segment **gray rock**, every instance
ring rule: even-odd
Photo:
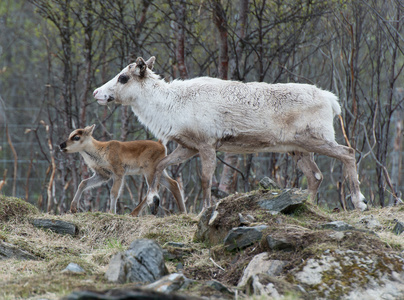
[[[248,226],[252,223],[255,222],[255,218],[252,215],[248,214],[244,216],[240,213],[238,213],[239,219],[239,227],[244,226]]]
[[[167,274],[166,268],[164,263],[163,252],[160,246],[152,240],[144,239],[140,239],[133,242],[127,251],[115,254],[112,258],[105,276],[108,281],[117,283],[134,282],[142,282],[144,283],[153,282],[159,279],[163,276]]]
[[[62,273],[68,272],[77,273],[85,273],[85,271],[82,267],[75,263],[69,263],[67,267],[63,270],[62,269]]]
[[[274,181],[268,177],[265,177],[261,179],[259,183],[260,188],[267,190],[276,189],[280,189],[279,185]]]
[[[77,226],[76,225],[69,222],[61,221],[62,220],[42,219],[33,219],[32,221],[31,219],[31,224],[35,226],[35,227],[47,229],[60,234],[69,234],[73,236],[77,234],[78,230]]]
[[[183,273],[184,267],[184,266],[180,261],[176,266],[176,271],[180,273]]]
[[[271,194],[269,197],[264,197],[258,200],[257,204],[261,207],[270,211],[276,212],[280,212],[286,214],[292,213],[303,204],[307,201],[308,197],[308,192],[295,189],[290,189],[283,192],[278,196],[274,197],[273,198]]]
[[[200,300],[203,298],[200,298],[188,295],[184,295],[184,296],[173,293],[174,294],[167,294],[151,290],[146,290],[141,288],[135,287],[130,288],[124,288],[118,289],[116,288],[104,291],[85,291],[87,290],[76,291],[61,299],[64,300],[125,300],[129,299],[134,300]]]
[[[378,230],[382,229],[382,225],[381,224],[373,215],[369,215],[361,218],[358,223],[358,226],[364,228],[362,229],[374,230]]]
[[[210,226],[208,225],[210,218],[211,220],[212,215],[215,210],[215,209],[214,205],[210,207],[206,208],[201,215],[197,226],[197,230],[196,230],[194,239],[197,241],[205,241],[210,239]]]
[[[119,283],[125,283],[127,278],[126,279],[127,275],[125,268],[126,260],[126,256],[124,252],[120,252],[116,254],[111,258],[111,259],[107,270],[105,274],[105,278],[110,282]]]
[[[249,227],[241,227],[233,228],[224,239],[225,250],[231,251],[237,249],[242,249],[247,247],[251,245],[257,241],[261,240],[262,236],[262,231],[269,227],[266,225],[259,225],[261,226]]]
[[[182,248],[186,246],[184,243],[172,242],[168,242],[162,247],[167,246],[169,246]]]
[[[178,256],[176,254],[172,253],[166,249],[163,249],[163,256],[165,260],[174,260],[178,259]]]
[[[214,210],[212,214],[210,219],[209,220],[208,225],[210,226],[214,225],[215,222],[219,214],[220,213],[216,210]]]
[[[238,213],[239,219],[239,226],[248,226],[251,224],[250,220],[249,222],[246,218],[245,219],[241,213]]]
[[[0,260],[4,259],[8,259],[12,258],[26,260],[37,260],[38,258],[34,255],[24,250],[19,249],[17,246],[0,240]]]
[[[268,245],[271,250],[294,251],[294,246],[285,239],[273,238],[272,236],[268,235],[266,238]]]
[[[231,208],[231,203],[240,201],[241,202],[250,203],[255,206],[256,204],[267,210],[272,214],[283,213],[292,213],[302,205],[308,198],[308,192],[297,189],[290,189],[283,192],[279,195],[275,196],[270,192],[261,191],[257,193],[244,194],[238,197],[236,195],[221,200],[214,206],[209,207],[202,212],[199,219],[197,229],[194,236],[194,240],[200,242],[205,242],[209,245],[215,245],[220,244],[232,228],[242,225],[252,224],[248,222],[255,222],[254,218],[248,215],[242,215],[242,219],[237,218],[235,222],[223,222],[224,219],[231,215],[237,216],[242,211],[233,211]],[[279,212],[274,210],[279,210]]]
[[[185,287],[189,284],[190,280],[186,278],[183,274],[177,273],[172,273],[174,274],[167,275],[156,281],[152,283],[145,286],[146,289],[148,289],[164,293],[166,294],[171,293]]]
[[[246,285],[248,280],[254,275],[262,273],[266,274],[270,276],[277,276],[281,274],[284,268],[287,263],[286,261],[277,260],[273,260],[269,259],[269,252],[264,252],[255,256],[250,262],[244,271],[242,276],[239,281],[237,286],[242,287]]]
[[[224,294],[234,295],[234,292],[233,292],[227,287],[218,281],[214,280],[211,280],[206,282],[206,285],[211,287],[220,292]]]
[[[269,282],[265,284],[262,283],[259,276],[257,275],[253,275],[251,279],[251,284],[254,296],[255,295],[266,296],[270,298],[277,299],[281,298],[281,296],[272,282]]]
[[[283,299],[284,295],[292,293],[294,298],[299,299],[314,299],[309,297],[306,292],[303,288],[299,286],[293,285],[282,279],[275,277],[262,273],[257,273],[259,274],[252,275],[247,282],[245,289],[247,295],[259,296],[257,299],[275,299]],[[254,296],[253,299],[256,299]]]
[[[326,251],[319,257],[309,259],[288,274],[293,276],[294,280],[306,290],[311,292],[313,300],[320,295],[322,299],[328,299],[332,298],[339,299],[400,299],[404,297],[404,270],[403,272],[404,259],[397,255],[390,253],[375,253],[363,251],[342,250]],[[346,274],[355,274],[349,276]]]
[[[342,221],[334,221],[324,224],[323,224],[318,227],[325,229],[330,229],[338,231],[343,231],[352,230],[356,229],[354,227]]]
[[[393,227],[393,231],[396,235],[400,235],[404,230],[404,223],[402,222],[397,221],[397,222],[394,228]]]
[[[330,233],[328,236],[333,239],[337,241],[342,241],[344,239],[345,235],[345,233],[340,231],[337,231]]]

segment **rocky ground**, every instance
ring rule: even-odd
[[[231,195],[205,211],[198,220],[196,215],[175,215],[159,218],[148,216],[133,218],[126,215],[115,215],[103,213],[83,213],[59,216],[41,214],[34,207],[19,199],[0,196],[0,299],[201,299],[360,299],[404,299],[404,229],[404,206],[365,211],[327,212],[307,202],[307,192],[299,190],[261,190],[245,194]]]

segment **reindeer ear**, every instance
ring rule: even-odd
[[[150,70],[152,70],[154,65],[155,59],[156,59],[155,56],[150,57],[146,62],[145,62],[147,66]]]
[[[92,135],[95,127],[95,124],[93,124],[93,125],[85,127],[84,129],[85,131],[88,135]]]
[[[145,76],[146,68],[147,70],[147,65],[143,58],[139,57],[136,61],[136,65],[139,69],[139,73],[140,77],[144,77]]]

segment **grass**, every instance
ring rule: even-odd
[[[0,299],[59,299],[77,289],[83,288],[100,290],[128,286],[107,283],[104,277],[110,258],[118,252],[127,249],[131,242],[139,238],[150,238],[155,240],[162,246],[169,242],[184,243],[185,254],[179,260],[165,261],[169,272],[176,272],[176,266],[180,261],[184,267],[184,273],[187,277],[198,280],[216,279],[228,285],[236,285],[243,270],[253,256],[263,251],[268,251],[261,243],[243,251],[231,253],[224,250],[221,244],[209,248],[207,243],[198,243],[193,241],[195,231],[197,226],[196,215],[174,215],[162,218],[147,216],[136,218],[125,215],[115,215],[103,213],[90,213],[68,214],[60,216],[39,213],[37,209],[21,199],[2,197],[0,203],[0,240],[13,244],[35,255],[38,260],[18,260],[12,259],[0,260]],[[231,203],[243,210],[244,214],[250,213],[255,215],[257,221],[269,224],[268,232],[276,237],[293,236],[293,242],[299,251],[293,253],[271,252],[273,258],[299,263],[304,259],[320,254],[327,249],[355,249],[359,247],[379,247],[381,252],[386,248],[398,251],[404,250],[404,239],[391,232],[395,224],[394,219],[404,220],[404,209],[400,207],[373,209],[363,213],[354,211],[335,213],[325,211],[312,204],[307,204],[291,215],[279,215],[273,216],[261,210],[255,210],[246,197],[242,199],[233,199]],[[374,235],[364,235],[360,232],[353,233],[353,237],[336,243],[330,236],[331,232],[318,229],[317,225],[336,220],[341,220],[358,227],[362,218],[370,215],[381,222],[382,227],[376,231],[381,241]],[[29,222],[33,218],[45,218],[56,219],[74,223],[79,229],[78,236],[62,235],[35,227]],[[70,262],[76,263],[85,269],[85,273],[80,275],[62,272]],[[235,208],[228,206],[229,213],[226,217],[228,221],[234,221]],[[293,293],[284,299],[296,299]],[[168,251],[172,250],[172,246],[166,245]],[[262,299],[258,296],[248,299]]]
[[[86,288],[102,290],[107,288],[118,287],[105,281],[104,275],[111,257],[116,253],[127,249],[131,242],[139,238],[144,238],[151,234],[161,245],[169,241],[187,243],[191,241],[196,227],[195,216],[187,216],[175,215],[163,218],[157,218],[153,216],[145,216],[141,218],[135,218],[124,215],[115,215],[103,213],[82,213],[71,215],[56,216],[47,214],[41,214],[27,205],[28,209],[16,209],[13,205],[20,208],[25,206],[24,200],[4,197],[0,203],[0,209],[4,212],[14,212],[6,218],[2,215],[0,230],[0,239],[14,245],[35,255],[39,260],[20,260],[10,259],[0,260],[0,299],[37,299],[41,298],[58,299],[79,288]],[[62,235],[34,227],[29,221],[33,218],[57,219],[77,224],[80,233],[76,236]],[[76,263],[86,270],[85,274],[78,275],[70,273],[61,273],[70,262]],[[175,265],[168,263],[171,271],[175,271]]]
[[[0,195],[0,222],[5,222],[14,219],[18,220],[22,219],[27,215],[33,215],[39,213],[38,209],[29,203],[21,199],[12,197],[7,197],[3,195]]]

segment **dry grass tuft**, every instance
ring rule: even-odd
[[[157,218],[153,216],[146,216],[139,218],[135,218],[125,215],[115,215],[103,213],[78,213],[80,214],[57,216],[45,214],[31,215],[27,218],[14,218],[2,223],[0,230],[0,239],[12,244],[37,256],[38,261],[29,261],[9,259],[0,261],[0,299],[35,299],[41,296],[50,299],[58,299],[76,289],[83,287],[100,290],[117,286],[105,282],[104,277],[111,256],[120,251],[125,251],[131,242],[139,238],[153,238],[162,246],[169,241],[187,244],[191,243],[196,226],[195,215],[174,215],[163,218]],[[56,219],[74,223],[79,229],[78,236],[62,235],[35,227],[30,222],[30,218],[41,218]],[[87,273],[79,275],[60,272],[71,262],[79,264]],[[175,265],[171,263],[171,269],[175,270]]]
[[[356,227],[362,226],[361,221],[362,218],[372,216],[381,223],[382,228],[373,231],[378,235],[381,240],[385,242],[387,247],[396,250],[400,251],[404,250],[404,245],[403,232],[400,236],[393,233],[393,229],[396,224],[395,220],[404,221],[404,205],[399,206],[388,207],[382,208],[372,208],[366,212],[352,211],[343,212],[336,214],[330,214],[334,218],[332,219],[344,221]]]
[[[7,197],[0,194],[0,222],[5,222],[14,219],[20,220],[25,218],[28,215],[37,214],[39,213],[38,209],[29,203],[21,199],[12,197]]]

